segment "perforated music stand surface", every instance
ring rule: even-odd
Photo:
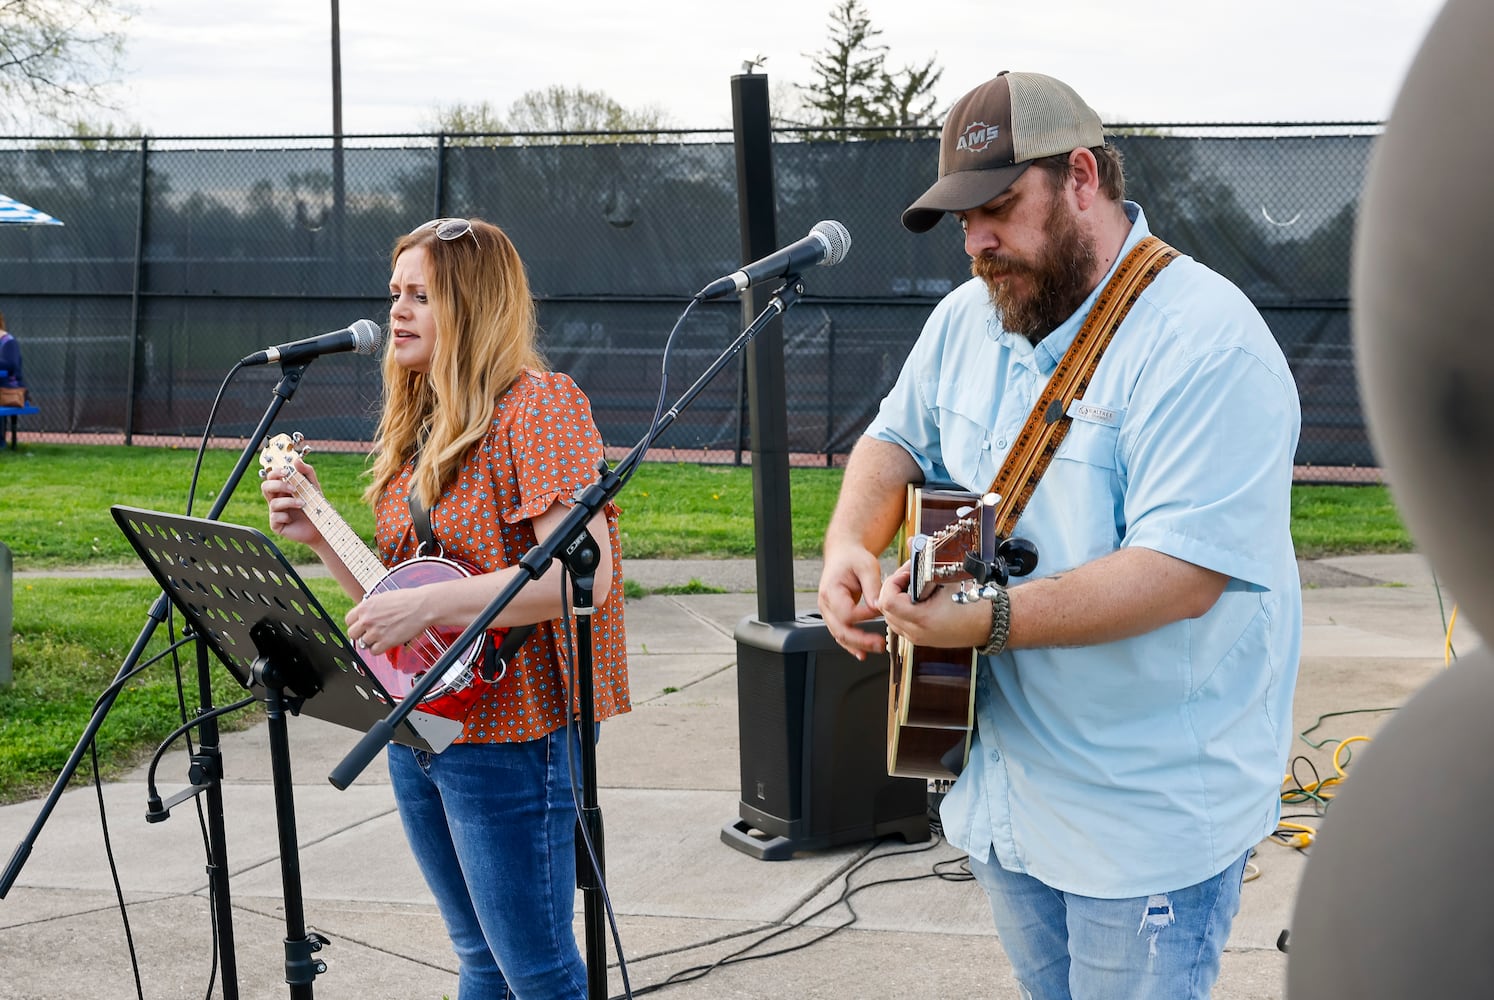
[[[243,687],[263,690],[252,669],[260,657],[275,659],[288,681],[285,694],[304,698],[300,712],[365,733],[388,715],[395,702],[359,659],[347,639],[275,545],[257,529],[235,524],[114,504],[110,512],[162,589]],[[416,709],[396,727],[394,741],[439,753],[461,733],[462,723]]]

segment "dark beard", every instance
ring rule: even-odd
[[[972,258],[971,273],[987,283],[992,303],[1001,315],[1003,329],[1023,335],[1035,345],[1071,316],[1093,289],[1092,276],[1096,258],[1093,241],[1081,228],[1059,198],[1054,196],[1045,224],[1049,239],[1048,246],[1035,262],[998,254]],[[1017,293],[1006,278],[1021,276],[1032,291],[1025,294]]]

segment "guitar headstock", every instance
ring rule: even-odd
[[[962,564],[965,554],[970,551],[979,549],[981,542],[981,521],[978,514],[967,514],[950,522],[940,529],[928,536],[927,549],[927,558],[934,563]]]
[[[932,492],[923,498],[926,505],[939,509],[950,518],[939,528],[914,539],[913,565],[915,585],[912,591],[915,600],[923,599],[936,582],[969,579],[968,559],[975,554],[987,559],[994,550],[993,533],[994,510],[1000,498],[996,493],[988,493],[978,498],[965,494]]]
[[[278,469],[294,470],[295,459],[309,454],[310,446],[304,443],[304,437],[300,432],[289,434],[278,434],[267,440],[260,453],[260,478],[266,478],[269,473]]]

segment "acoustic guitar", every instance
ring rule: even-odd
[[[973,647],[953,648],[919,646],[889,629],[888,646],[890,665],[888,708],[887,766],[889,775],[952,781],[967,760],[973,732],[976,652]],[[914,601],[927,600],[942,584],[955,584],[974,579],[964,564],[967,553],[991,550],[991,539],[982,540],[982,519],[988,519],[993,505],[967,491],[909,486],[902,537],[902,559],[911,562],[910,596]]]
[[[281,468],[296,497],[304,502],[303,511],[368,595],[468,577],[480,571],[464,563],[437,556],[418,556],[389,569],[344,520],[315,485],[295,468],[295,458],[307,452],[302,434],[271,437],[260,453],[261,477]],[[493,663],[482,664],[485,640],[481,637],[468,646],[420,701],[421,710],[451,719],[463,720],[487,687],[501,678],[506,669],[506,659],[533,630],[533,626],[494,630]],[[464,629],[431,628],[404,645],[378,655],[359,648],[358,657],[394,700],[402,701],[451,646]]]
[[[994,491],[979,497],[961,490],[909,486],[902,537],[903,558],[911,565],[909,596],[916,603],[942,594],[965,604],[994,596],[989,588],[1005,587],[1010,577],[1030,574],[1038,564],[1037,547],[1023,537],[1001,538],[997,527],[1012,506]],[[920,777],[936,782],[951,782],[967,762],[974,728],[976,649],[920,646],[889,630],[890,684],[888,702],[888,771],[890,775]]]

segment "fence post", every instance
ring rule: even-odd
[[[11,551],[4,543],[0,541],[0,689],[9,686],[13,681],[13,651],[12,640],[13,618],[13,564]]]
[[[436,158],[434,186],[434,210],[431,218],[444,218],[444,187],[446,140],[445,132],[440,132],[437,136]]]
[[[833,467],[832,452],[835,434],[836,382],[837,363],[836,354],[836,324],[833,319],[827,319],[826,354],[826,386],[824,455],[826,468]]]
[[[136,405],[137,377],[140,350],[141,296],[144,270],[143,251],[147,213],[147,181],[148,137],[142,136],[140,140],[140,164],[134,270],[132,286],[129,359],[126,392],[126,410],[124,424],[124,444],[128,446],[132,443]]]

